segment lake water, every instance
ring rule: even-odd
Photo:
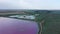
[[[39,30],[38,25],[36,22],[32,21],[22,20],[14,19],[10,18],[0,17],[0,34],[37,34]]]
[[[11,17],[15,17],[19,18],[30,19],[35,19],[35,16],[33,15],[14,15],[12,16],[8,16]]]

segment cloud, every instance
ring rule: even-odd
[[[9,0],[0,0],[0,9],[15,9],[20,8],[18,2],[19,1]]]
[[[37,7],[33,4],[30,2],[28,2],[24,0],[17,0],[19,1],[15,0],[0,0],[0,9],[32,9],[39,8]]]
[[[60,9],[60,5],[59,2],[60,4],[59,0],[0,0],[0,9]]]
[[[24,9],[30,9],[30,8],[34,9],[36,7],[30,3],[27,2],[23,0],[20,0],[19,5],[20,3],[19,7],[20,6]]]

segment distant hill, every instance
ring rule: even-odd
[[[49,10],[51,11],[50,14],[60,14],[60,10]]]

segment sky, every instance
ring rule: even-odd
[[[60,9],[60,0],[0,0],[0,9],[49,9],[47,10],[52,9]]]

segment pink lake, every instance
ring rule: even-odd
[[[15,19],[3,17],[0,17],[0,34],[38,34],[39,29],[38,26],[37,22],[24,20]]]

